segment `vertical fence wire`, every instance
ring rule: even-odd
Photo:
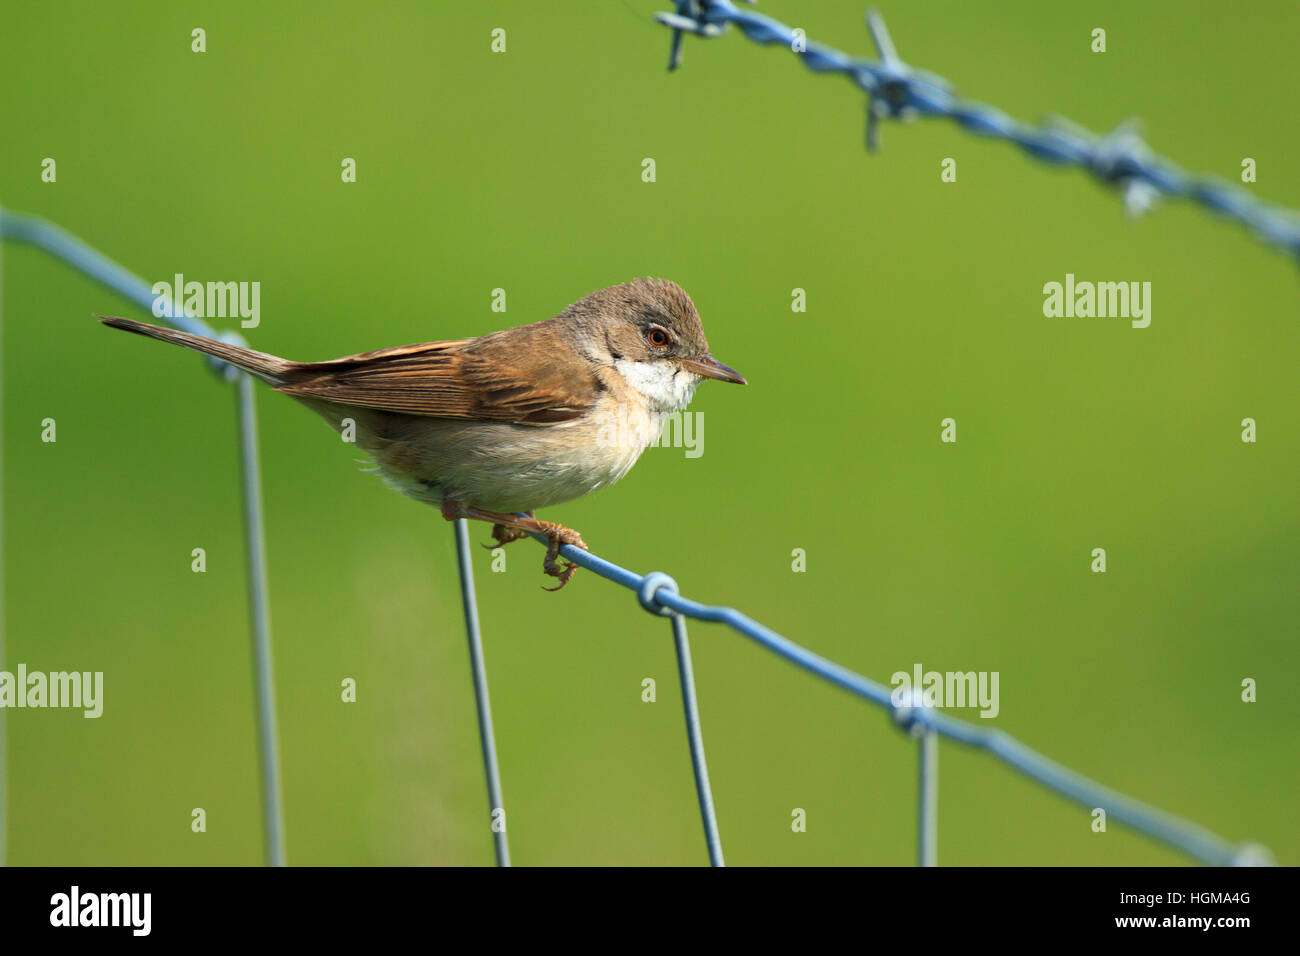
[[[725,867],[705,755],[686,620],[680,613],[671,616],[688,740],[701,816],[704,829],[710,865],[716,867]]]
[[[485,774],[492,832],[497,866],[510,867],[510,860],[506,828],[507,820],[503,803],[480,628],[476,600],[472,563],[472,553],[466,518],[455,519],[454,529],[463,607],[478,721],[481,748]]]
[[[5,462],[4,447],[4,351],[3,346],[4,324],[3,306],[4,300],[4,228],[3,211],[0,209],[0,670],[6,669],[5,642],[5,623],[6,609],[4,579],[4,468]],[[6,866],[7,838],[7,794],[8,776],[7,733],[5,708],[0,708],[0,866]]]
[[[244,507],[244,534],[247,552],[247,576],[258,732],[264,853],[268,865],[284,864],[282,809],[270,646],[270,624],[254,398],[251,380],[224,363],[210,359],[207,363],[227,381],[237,381],[237,408]],[[0,208],[0,241],[16,240],[32,245],[118,293],[141,308],[152,311],[154,296],[150,284],[66,231],[38,217],[15,214]],[[238,336],[218,336],[204,321],[183,312],[173,312],[160,318],[187,332],[238,342]],[[3,618],[3,578],[0,574],[0,618]],[[0,789],[4,782],[4,768],[0,765]]]
[[[282,866],[286,863],[275,703],[264,531],[265,527],[261,491],[259,453],[253,377],[241,372],[236,383],[236,391],[246,547],[248,600],[254,669],[262,792],[264,853],[267,865]]]
[[[689,749],[710,865],[716,867],[725,866],[705,756],[702,732],[685,615],[673,612],[657,602],[659,591],[678,593],[678,585],[672,577],[662,572],[652,572],[636,579],[637,598],[643,609],[654,615],[671,618]]]
[[[922,867],[937,867],[938,791],[938,734],[926,727],[918,737],[918,865]]]

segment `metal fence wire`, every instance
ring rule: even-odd
[[[1142,141],[1132,120],[1107,135],[1098,135],[1060,118],[1036,127],[1018,120],[996,107],[960,98],[948,79],[908,66],[898,55],[880,14],[868,11],[867,25],[880,60],[866,60],[806,39],[802,31],[727,0],[674,0],[677,12],[656,14],[656,20],[673,30],[668,70],[675,70],[681,63],[683,33],[709,38],[721,36],[733,23],[746,38],[761,44],[780,44],[794,52],[812,72],[843,74],[867,94],[866,146],[874,152],[879,146],[879,121],[883,118],[909,120],[919,117],[948,118],[972,134],[1002,139],[1016,144],[1030,157],[1049,164],[1078,166],[1100,182],[1123,192],[1125,210],[1134,216],[1145,212],[1159,196],[1184,198],[1248,228],[1262,241],[1289,251],[1300,263],[1300,213],[1262,202],[1245,190],[1215,177],[1189,174],[1170,161],[1154,154]]]
[[[687,619],[722,624],[804,670],[887,711],[898,728],[916,739],[918,754],[917,862],[925,867],[937,864],[938,777],[939,737],[983,750],[1035,782],[1089,809],[1103,808],[1108,819],[1120,822],[1211,866],[1271,864],[1270,852],[1256,844],[1234,844],[1197,825],[1120,794],[1040,754],[1003,731],[974,725],[942,713],[919,697],[895,704],[891,689],[823,657],[732,608],[713,606],[686,597],[665,572],[638,574],[591,553],[566,545],[560,555],[606,580],[630,590],[643,610],[668,619],[676,651],[689,748],[709,862],[718,867],[725,863],[708,775],[688,638]],[[683,32],[712,38],[734,23],[745,36],[760,43],[786,43],[813,70],[845,73],[869,95],[867,145],[876,145],[878,119],[914,114],[949,117],[971,132],[1009,139],[1038,159],[1081,166],[1103,181],[1123,189],[1128,208],[1139,212],[1155,194],[1184,196],[1249,227],[1263,239],[1300,255],[1300,230],[1295,213],[1258,202],[1244,192],[1181,172],[1175,165],[1151,155],[1128,130],[1105,137],[1053,128],[1026,126],[994,108],[958,100],[944,80],[909,68],[897,57],[880,17],[870,13],[868,20],[881,60],[865,61],[812,42],[801,43],[792,28],[723,0],[676,0],[677,12],[657,15],[673,32],[670,69],[679,65]],[[250,628],[253,655],[265,861],[272,866],[285,864],[258,448],[252,378],[217,359],[203,359],[234,391],[239,438]],[[467,524],[463,518],[453,524],[495,855],[498,865],[510,865],[504,808],[476,602]],[[22,242],[43,250],[151,312],[154,298],[149,284],[59,227],[38,218],[0,210],[0,241]],[[193,315],[177,314],[163,318],[184,331],[240,342],[238,334],[219,334]],[[4,732],[0,724],[0,863],[4,861],[5,807]],[[0,614],[0,667],[3,663],[3,620]]]

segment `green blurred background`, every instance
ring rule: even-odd
[[[1296,264],[1180,202],[1133,223],[1101,186],[940,122],[885,126],[881,154],[864,154],[860,93],[739,36],[687,41],[683,70],[665,73],[669,34],[650,20],[662,1],[605,3],[358,4],[174,3],[14,5],[0,34],[0,203],[53,219],[145,278],[261,281],[262,326],[247,333],[253,347],[302,360],[480,332],[548,317],[591,290],[639,275],[671,276],[694,295],[716,354],[749,376],[749,388],[704,385],[691,408],[706,418],[704,457],[653,448],[617,487],[542,515],[579,528],[596,552],[636,570],[666,569],[692,597],[735,606],[819,652],[880,681],[910,668],[1000,671],[1000,728],[1104,783],[1297,863],[1299,542]],[[4,251],[4,508],[6,667],[105,671],[105,712],[8,711],[11,864],[250,864],[262,859],[232,394],[194,356],[101,328],[92,312],[149,316],[39,252],[8,243]],[[436,512],[393,494],[308,410],[258,389],[288,856],[293,864],[485,864],[492,855],[450,528]],[[631,594],[582,571],[561,594],[543,593],[538,546],[512,545],[504,575],[479,551],[479,594],[513,855],[517,864],[697,864],[705,861],[667,625],[642,613]],[[1258,160],[1260,197],[1300,207],[1294,87],[1295,4],[1092,3],[1087,11],[1036,2],[883,5],[902,57],[1027,120],[1053,112],[1100,131],[1140,113],[1152,146],[1189,168],[1237,178],[1243,156]],[[697,624],[692,633],[704,730],[724,846],[730,864],[909,864],[915,856],[915,746],[879,711],[769,655],[730,631]],[[941,746],[939,862],[949,864],[1166,864],[1185,858],[1115,824],[1098,836],[1087,814],[978,752]],[[1152,281],[1153,323],[1043,317],[1041,287],[1070,271],[1082,279]],[[771,2],[761,9],[834,46],[869,55],[861,1]],[[955,417],[960,442],[940,444],[939,422]],[[1092,548],[1107,548],[1109,572],[1089,573]],[[1109,53],[1089,52],[1095,26],[1107,28]],[[1244,677],[1259,680],[1258,703],[1240,702]],[[489,52],[492,28],[507,29],[507,53]],[[207,53],[190,52],[191,28],[207,29]],[[342,158],[357,158],[358,182],[340,182]],[[940,183],[942,158],[957,159],[958,182]],[[190,832],[191,808],[206,808],[208,832]],[[58,420],[57,444],[39,441],[44,417]],[[191,573],[192,548],[207,549],[208,573]],[[358,680],[358,702],[340,703],[343,678]],[[641,702],[642,678],[658,680],[658,703]],[[489,311],[495,287],[507,289],[508,314]],[[1258,420],[1258,444],[1239,440],[1246,416]],[[45,156],[57,159],[57,184],[39,181]],[[807,289],[808,312],[791,313],[792,288]],[[807,549],[807,573],[791,573],[791,549]],[[807,833],[791,833],[792,808],[808,811]],[[657,160],[657,183],[641,182],[642,158]]]

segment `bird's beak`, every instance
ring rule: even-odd
[[[746,379],[736,370],[718,361],[711,356],[706,354],[699,359],[680,359],[680,365],[690,371],[707,378],[738,384],[747,384]]]

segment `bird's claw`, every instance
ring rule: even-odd
[[[482,545],[485,549],[492,550],[528,536],[527,532],[519,529],[507,527],[501,524],[494,524],[492,531],[494,542]]]
[[[575,563],[559,557],[559,548],[565,544],[589,550],[579,535],[570,529],[557,528],[548,539],[548,546],[543,566],[544,573],[558,579],[559,583],[554,587],[542,587],[548,591],[557,591],[564,587],[580,567]]]

